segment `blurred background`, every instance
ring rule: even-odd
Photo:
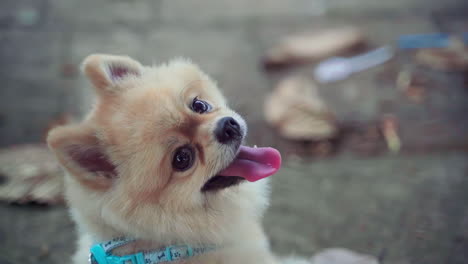
[[[329,247],[342,247],[373,256],[381,263],[468,263],[468,96],[468,54],[468,2],[464,0],[346,0],[237,1],[217,0],[196,1],[144,0],[1,0],[0,5],[0,198],[0,263],[63,263],[75,248],[75,231],[61,197],[61,172],[43,144],[47,131],[52,127],[78,119],[92,104],[91,88],[78,69],[84,56],[97,52],[130,55],[145,64],[162,63],[173,57],[189,57],[217,81],[234,108],[246,117],[250,129],[248,144],[277,147],[282,153],[284,161],[283,169],[273,177],[272,205],[263,221],[276,253],[309,256]]]

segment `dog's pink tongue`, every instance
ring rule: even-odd
[[[251,182],[253,182],[267,177],[277,172],[281,165],[281,155],[276,149],[267,147],[265,148],[254,148],[243,146],[241,145],[239,154],[233,162],[225,169],[218,174],[222,176],[237,176],[242,177]]]

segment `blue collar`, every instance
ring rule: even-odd
[[[119,256],[112,255],[112,250],[119,247],[137,240],[123,237],[119,237],[102,243],[97,243],[92,246],[90,250],[89,264],[154,264],[174,261],[191,258],[191,257],[203,254],[207,252],[215,249],[215,247],[192,247],[188,245],[184,245],[170,246],[162,249],[151,251],[144,251],[129,255]]]

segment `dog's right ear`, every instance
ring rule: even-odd
[[[91,189],[104,191],[110,187],[113,181],[117,176],[116,168],[106,153],[96,134],[94,129],[83,124],[53,128],[49,133],[47,140],[50,149],[54,152],[62,166],[83,185]]]
[[[111,92],[115,92],[119,89],[118,84],[124,80],[131,78],[139,77],[141,75],[143,67],[138,61],[126,56],[120,56],[101,54],[92,54],[85,58],[82,64],[82,69],[84,73],[93,84],[98,94],[102,95]]]

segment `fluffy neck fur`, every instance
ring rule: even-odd
[[[71,206],[71,213],[78,226],[78,233],[82,236],[80,244],[81,252],[87,253],[92,243],[106,241],[119,236],[134,237],[139,240],[135,242],[115,250],[114,254],[122,255],[179,244],[200,245],[217,245],[219,249],[210,253],[184,261],[179,263],[232,263],[271,263],[276,263],[274,257],[270,252],[268,242],[261,225],[261,218],[268,202],[268,180],[255,183],[244,183],[224,195],[234,195],[234,197],[222,197],[222,199],[234,199],[229,212],[224,212],[223,226],[207,225],[206,230],[198,229],[188,233],[185,229],[177,230],[166,230],[170,227],[176,227],[182,223],[177,222],[161,223],[155,222],[151,233],[147,230],[142,232],[122,223],[112,215],[112,212],[108,212],[104,205],[105,201],[99,196],[77,184],[73,177],[66,176],[66,196]],[[211,206],[216,207],[216,203]]]

